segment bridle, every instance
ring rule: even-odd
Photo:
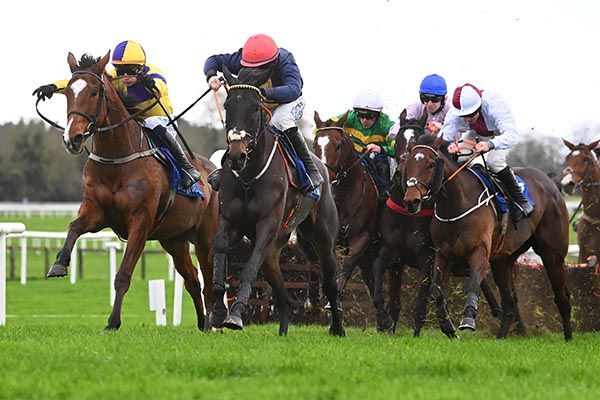
[[[425,149],[433,153],[436,159],[435,163],[434,172],[430,181],[426,183],[414,177],[407,178],[403,177],[403,184],[408,188],[413,187],[417,190],[422,201],[426,201],[432,198],[440,189],[442,185],[443,177],[444,158],[440,157],[438,151],[427,145],[415,145],[411,150],[409,154],[413,152],[416,149]],[[420,186],[424,187],[425,191],[421,192]],[[403,175],[407,174],[405,165]]]
[[[597,168],[597,159],[596,161],[593,156],[592,158],[588,159],[584,161],[586,165],[585,172],[584,176],[577,182],[575,182],[575,188],[581,187],[582,188],[587,188],[591,186],[600,186],[600,182],[586,182]],[[575,151],[593,151],[586,148],[575,148],[568,154],[571,155]],[[572,175],[572,167],[568,167],[564,170]]]

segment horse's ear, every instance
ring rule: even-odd
[[[399,117],[400,121],[400,125],[406,125],[407,120],[406,118],[407,114],[407,110],[405,108],[401,113]]]
[[[440,136],[433,142],[431,147],[432,147],[437,150],[439,150],[441,145],[442,145],[443,141],[444,141],[443,136]]]
[[[590,143],[587,147],[589,151],[593,151],[596,147],[597,149],[598,144],[600,141],[600,139],[594,142]]]
[[[572,143],[566,140],[567,139],[562,139],[564,144],[566,144],[564,145],[570,149],[568,150],[571,150],[572,151],[576,146]]]
[[[105,70],[105,68],[108,63],[110,59],[110,50],[92,67],[92,69],[97,75],[102,76]]]
[[[349,111],[347,111],[339,120],[336,124],[336,126],[341,127],[343,127],[345,124],[347,120],[349,115]]]
[[[234,84],[234,80],[235,80],[232,74],[226,66],[223,66],[223,70],[222,72],[226,82],[227,82],[228,85],[230,85]]]
[[[69,52],[68,55],[67,59],[71,72],[72,73],[73,73],[78,70],[78,66],[77,61],[73,53]]]
[[[315,109],[314,114],[314,121],[316,125],[316,129],[321,128],[324,126],[324,122],[321,119],[317,111]]]

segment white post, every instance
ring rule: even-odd
[[[76,241],[73,247],[71,255],[70,270],[70,283],[75,285],[76,281],[77,270],[78,258],[78,253],[77,248],[78,250],[78,245],[77,241]]]
[[[27,238],[23,236],[20,240],[21,254],[21,272],[20,281],[22,285],[25,285],[27,280]]]
[[[180,326],[182,319],[182,299],[183,283],[183,279],[181,275],[176,271],[175,278],[174,291],[173,312],[173,326]]]
[[[174,280],[175,272],[174,260],[170,254],[166,253],[166,254],[168,261],[168,279],[169,281],[173,281]]]
[[[5,326],[6,322],[6,236],[11,233],[21,233],[25,231],[25,225],[22,223],[0,223],[0,326]]]
[[[110,305],[114,307],[115,295],[115,287],[114,283],[116,274],[117,254],[117,250],[121,248],[120,242],[105,242],[103,246],[109,250],[109,297]]]
[[[165,287],[165,283],[164,279],[159,279],[157,280],[151,280],[148,282],[149,286],[149,294],[150,310],[155,311],[156,323],[157,326],[167,326],[166,317],[166,310]]]

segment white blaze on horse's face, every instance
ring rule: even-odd
[[[326,164],[327,164],[325,148],[329,144],[330,140],[329,137],[324,136],[318,138],[317,141],[318,146],[321,148],[321,161]]]
[[[236,130],[238,129],[234,128],[230,129],[227,133],[229,141],[233,142],[234,141],[241,141],[247,134],[248,133],[244,130],[238,131]]]
[[[425,158],[424,154],[419,152],[415,154],[414,158],[416,161],[420,161],[420,160]]]
[[[75,100],[76,99],[81,91],[87,86],[87,82],[86,81],[82,79],[78,79],[77,81],[73,82],[70,87],[74,95]]]

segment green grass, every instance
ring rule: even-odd
[[[124,302],[121,329],[117,332],[103,333],[109,312],[108,259],[105,253],[85,255],[85,278],[72,285],[65,279],[43,280],[43,254],[32,251],[29,256],[30,279],[25,287],[16,280],[7,282],[7,325],[0,328],[0,399],[72,398],[115,399],[181,398],[350,399],[392,398],[497,399],[598,398],[600,383],[597,378],[600,367],[600,338],[597,333],[576,333],[572,342],[564,343],[560,334],[546,334],[498,341],[481,333],[463,334],[461,340],[450,341],[435,329],[426,330],[422,338],[414,339],[406,329],[393,336],[378,334],[372,329],[347,328],[347,338],[330,337],[325,326],[291,326],[288,337],[278,338],[276,325],[251,325],[242,331],[226,331],[222,334],[197,332],[191,299],[184,293],[183,323],[180,327],[172,327],[173,283],[167,281],[167,328],[155,327],[154,313],[149,311],[147,283],[136,270]],[[67,219],[52,218],[25,220],[29,230],[66,230]],[[166,260],[163,255],[148,256],[147,279],[167,278]]]

